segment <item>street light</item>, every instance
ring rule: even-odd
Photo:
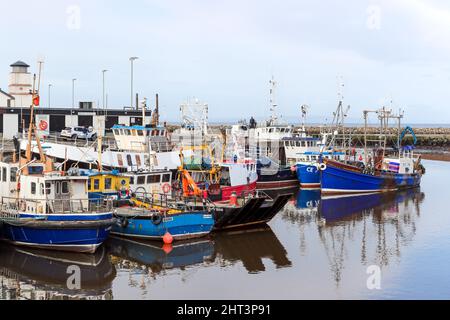
[[[51,104],[51,87],[54,85],[50,84],[48,86],[48,108],[50,108]]]
[[[129,58],[131,65],[131,101],[130,105],[133,110],[133,62],[139,58],[137,57],[131,57]]]

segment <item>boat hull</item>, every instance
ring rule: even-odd
[[[364,174],[356,171],[331,165],[328,162],[325,170],[321,171],[321,189],[323,194],[340,194],[361,193],[384,192],[419,187],[421,179],[421,174],[408,174],[382,173],[375,175]]]
[[[257,190],[267,191],[285,189],[289,189],[298,186],[298,180],[296,179],[295,172],[292,171],[290,167],[282,167],[274,172],[266,172],[259,167],[257,171],[258,175],[258,179],[256,185]]]
[[[169,214],[163,217],[160,223],[155,224],[151,216],[147,215],[130,217],[127,215],[117,214],[118,219],[123,223],[119,224],[115,224],[112,230],[112,234],[121,236],[134,238],[160,240],[168,232],[171,234],[174,240],[182,240],[203,237],[210,233],[214,224],[214,220],[211,214],[205,211],[197,212],[198,211],[175,214]]]
[[[214,230],[219,230],[237,228],[243,228],[267,223],[284,207],[292,196],[290,193],[278,195],[275,199],[255,198],[249,199],[242,207],[232,207],[228,206],[224,207],[217,206],[213,212],[215,222],[214,225]]]
[[[114,220],[111,212],[106,214],[78,215],[51,215],[19,214],[19,217],[13,220],[3,220],[3,225],[1,231],[1,239],[16,245],[55,250],[92,253],[108,238]]]
[[[300,181],[300,186],[303,188],[319,188],[321,187],[320,178],[320,171],[315,164],[298,163],[296,166],[297,176],[299,183]]]

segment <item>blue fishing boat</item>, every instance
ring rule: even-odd
[[[214,220],[213,216],[206,208],[190,210],[188,206],[179,202],[169,201],[166,197],[164,200],[156,194],[147,194],[139,199],[133,198],[134,206],[122,207],[118,208],[115,214],[119,222],[113,226],[112,233],[118,235],[128,237],[146,239],[162,239],[166,233],[170,233],[174,240],[182,240],[202,237],[210,233],[214,225]]]
[[[73,175],[60,171],[55,171],[53,162],[44,153],[34,121],[33,113],[35,102],[39,100],[38,92],[33,91],[33,103],[30,108],[31,113],[27,145],[24,158],[17,150],[13,152],[11,162],[6,161],[10,157],[4,157],[0,163],[1,171],[0,194],[1,198],[0,219],[3,225],[0,232],[1,239],[17,245],[67,251],[88,252],[93,253],[99,247],[108,236],[114,221],[111,202],[98,201],[94,202],[89,201],[87,189],[87,176]],[[39,159],[32,159],[32,140],[34,136],[39,152]]]
[[[383,192],[403,189],[414,188],[420,185],[422,175],[425,171],[420,156],[415,158],[412,146],[407,146],[401,147],[401,138],[399,134],[397,147],[393,150],[387,150],[386,145],[387,119],[392,118],[398,118],[399,122],[402,116],[393,116],[389,110],[383,108],[376,111],[381,122],[383,124],[381,130],[384,134],[379,134],[379,139],[376,143],[377,147],[370,153],[367,147],[367,139],[365,135],[364,161],[355,164],[340,162],[329,159],[323,159],[321,165],[321,187],[322,193],[328,194],[353,193],[362,193]],[[370,111],[364,111],[366,125],[367,123],[367,115]]]
[[[52,172],[39,174],[35,173],[39,166],[34,165],[32,174],[30,165],[29,172],[20,176],[20,183],[17,177],[6,176],[6,183],[17,186],[18,197],[1,197],[1,205],[0,220],[3,224],[0,233],[0,238],[17,245],[66,251],[87,252],[93,253],[108,236],[114,221],[111,203],[101,201],[95,202],[89,201],[86,189],[87,177],[75,176],[65,176],[58,172]],[[4,169],[7,164],[0,163]]]

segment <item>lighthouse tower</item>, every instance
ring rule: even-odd
[[[29,65],[21,61],[18,61],[10,65],[12,69],[9,79],[9,94],[15,98],[15,107],[29,107],[32,103],[32,93],[31,95],[32,87],[32,76],[28,71]]]

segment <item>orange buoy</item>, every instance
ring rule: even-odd
[[[163,242],[166,244],[171,244],[173,241],[173,236],[168,232],[167,231],[163,237]]]
[[[163,251],[167,254],[169,254],[173,249],[172,244],[164,244],[162,248]]]

